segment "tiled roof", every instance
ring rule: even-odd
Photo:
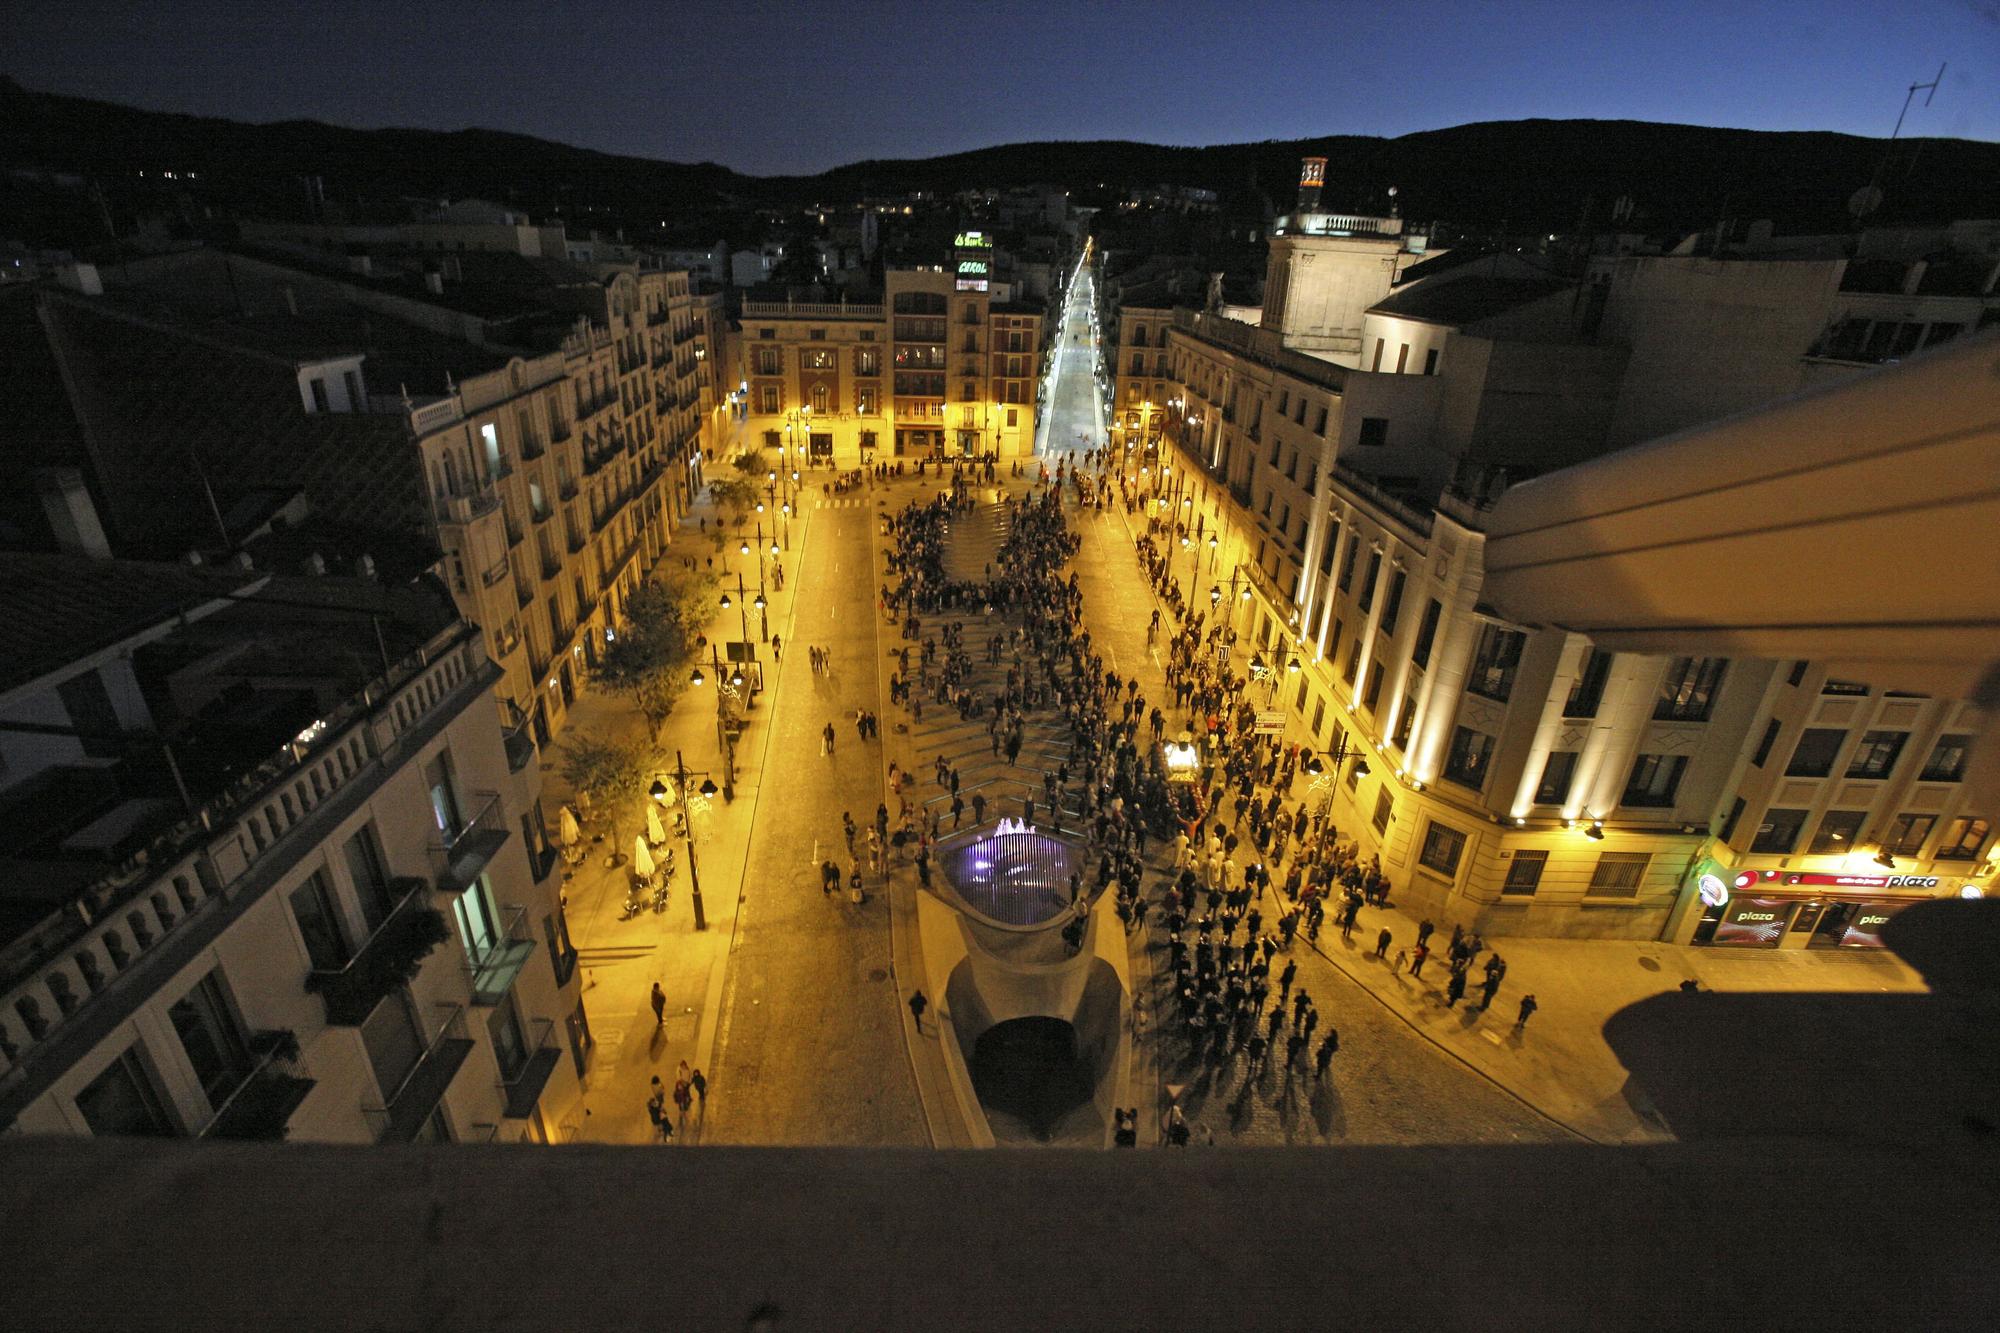
[[[334,519],[408,532],[428,532],[430,524],[419,455],[401,418],[367,413],[307,413],[301,405],[295,371],[285,359],[236,347],[79,298],[51,292],[44,304],[50,335],[70,375],[95,453],[96,480],[110,511],[105,517],[122,549],[174,554],[192,544],[216,544],[209,503],[241,488],[296,487],[305,493],[315,513]]]
[[[1552,279],[1517,281],[1471,275],[1399,289],[1370,308],[1369,313],[1409,319],[1459,328],[1563,290],[1572,284]]]
[[[89,559],[81,556],[0,552],[0,690],[13,688],[144,631],[191,608],[249,586],[265,576],[254,572],[173,564]]]

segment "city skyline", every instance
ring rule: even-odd
[[[1698,7],[1700,14],[1607,16],[1569,0],[1524,6],[1496,31],[1478,5],[1335,7],[1262,4],[1215,24],[1190,5],[1172,24],[1140,21],[1158,10],[1108,4],[1084,13],[1039,5],[939,12],[896,0],[812,10],[816,22],[774,25],[770,6],[738,3],[701,28],[662,32],[640,8],[609,2],[564,11],[559,23],[526,6],[498,5],[476,32],[451,8],[421,0],[386,13],[349,5],[346,27],[328,25],[325,7],[271,6],[247,23],[236,7],[200,0],[154,20],[106,3],[68,6],[26,16],[14,31],[5,73],[36,90],[253,122],[308,118],[357,127],[492,128],[640,158],[718,162],[751,175],[809,174],[859,160],[931,157],[1009,142],[1102,139],[1197,145],[1342,134],[1393,136],[1481,121],[1527,118],[1629,119],[1769,130],[1820,130],[1886,138],[1909,85],[1928,82],[1950,61],[1930,106],[1919,93],[1902,128],[1905,135],[2000,140],[2000,15],[1989,5],[1937,0],[1886,13],[1858,4]],[[984,78],[932,78],[935,64],[960,51],[994,52]],[[1298,75],[1268,58],[1274,30],[1289,51],[1326,51],[1321,74]],[[570,89],[586,78],[623,83],[618,97],[576,99]],[[1103,78],[1104,52],[1121,50],[1129,78]],[[738,73],[766,67],[782,73],[744,84]],[[440,63],[447,48],[476,57]]]

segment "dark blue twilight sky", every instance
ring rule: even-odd
[[[585,0],[448,4],[435,0],[125,0],[55,0],[12,8],[0,69],[30,87],[157,108],[261,121],[305,117],[354,126],[494,127],[632,155],[720,162],[751,173],[809,172],[865,157],[923,156],[1025,139],[1120,138],[1194,144],[1339,133],[1395,134],[1474,121],[1535,116],[1625,118],[1886,135],[1910,85],[1951,64],[1932,107],[1913,110],[1905,132],[2000,140],[2000,0],[1586,0],[1294,2],[1163,0],[790,0]]]

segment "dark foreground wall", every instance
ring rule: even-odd
[[[177,1329],[721,1329],[1678,1328],[1989,1327],[2000,1285],[1991,1257],[2000,1156],[1989,1141],[1916,1155],[1837,1140],[1747,1139],[1634,1150],[1583,1148],[975,1153],[493,1147],[356,1149],[15,1140],[0,1146],[0,1246],[8,1257],[0,1325],[12,1330]]]

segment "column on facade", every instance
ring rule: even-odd
[[[1479,589],[1479,578],[1461,578],[1445,599],[1439,634],[1414,722],[1412,743],[1406,752],[1411,776],[1425,784],[1434,781],[1441,768],[1443,754],[1453,728],[1475,645],[1486,622],[1475,611]],[[1357,689],[1362,678],[1357,674]]]
[[[1557,737],[1564,727],[1563,705],[1579,679],[1592,651],[1591,642],[1583,635],[1566,634],[1560,653],[1559,664],[1541,709],[1534,737],[1514,793],[1506,808],[1509,817],[1523,818],[1535,804],[1534,797],[1549,754],[1554,750]]]
[[[1621,803],[1624,780],[1650,721],[1662,678],[1668,664],[1664,658],[1617,653],[1610,666],[1604,696],[1578,764],[1577,777],[1563,811],[1565,818],[1603,819]]]

